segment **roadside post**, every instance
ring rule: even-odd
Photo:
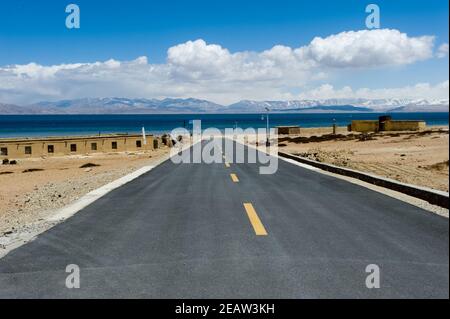
[[[143,143],[145,145],[147,145],[147,141],[146,136],[145,128],[143,125],[142,129]]]
[[[270,147],[270,134],[269,119],[269,115],[270,109],[266,107],[267,114],[266,133],[266,147]]]

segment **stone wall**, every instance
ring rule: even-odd
[[[278,134],[287,135],[300,135],[300,127],[298,126],[279,126],[277,127],[276,127]]]
[[[387,121],[385,124],[385,130],[388,131],[416,131],[427,128],[426,127],[426,123],[423,121]]]
[[[350,130],[354,132],[358,132],[365,133],[369,132],[388,131],[415,131],[422,130],[426,128],[426,122],[418,120],[419,121],[405,121],[389,120],[381,122],[374,120],[353,120],[350,126]]]
[[[361,132],[363,133],[368,132],[377,132],[379,129],[379,121],[371,120],[353,120],[351,124],[351,131],[354,132]]]

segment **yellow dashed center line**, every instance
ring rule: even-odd
[[[266,230],[260,219],[257,214],[252,204],[250,203],[244,203],[244,207],[247,213],[249,219],[252,225],[257,236],[266,236],[268,235]]]
[[[256,235],[259,236],[267,236],[268,234],[253,206],[251,203],[245,203],[243,204],[249,219],[251,223]],[[229,175],[234,183],[238,183],[240,181],[239,180],[236,174],[232,173]],[[225,161],[225,167],[229,168],[230,164],[229,163]],[[225,156],[222,157],[226,160]]]

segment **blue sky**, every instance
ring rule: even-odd
[[[113,60],[122,61],[131,61],[141,56],[146,56],[149,64],[163,64],[167,62],[169,48],[193,40],[202,39],[208,44],[216,44],[228,50],[231,54],[245,51],[262,52],[280,44],[293,49],[308,45],[315,37],[325,38],[343,32],[365,30],[365,6],[370,3],[377,3],[381,10],[381,29],[396,29],[412,38],[428,35],[435,37],[433,51],[448,42],[448,1],[439,0],[413,1],[394,0],[382,1],[342,0],[288,1],[284,0],[272,1],[261,0],[255,1],[206,1],[202,0],[180,1],[108,1],[74,0],[81,10],[81,29],[71,31],[65,27],[65,7],[71,1],[29,1],[18,0],[2,2],[0,6],[0,67],[17,64],[22,66],[32,62],[44,66]],[[326,79],[316,79],[306,82],[302,79],[302,84],[297,87],[290,85],[283,88],[284,92],[299,92],[326,84],[339,88],[350,86],[355,89],[362,88],[378,89],[411,86],[424,82],[434,85],[448,80],[448,56],[444,58],[422,58],[410,63],[384,64],[379,67],[363,69],[359,67],[351,69],[316,71],[327,73]],[[13,99],[0,89],[0,98]],[[150,91],[146,95],[158,95],[155,91]],[[64,95],[61,88],[57,88],[60,95]],[[193,93],[201,90],[191,89]]]

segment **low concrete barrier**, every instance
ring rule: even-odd
[[[354,170],[312,160],[302,157],[279,151],[279,156],[297,161],[298,162],[322,169],[326,171],[354,178],[379,186],[394,190],[426,201],[434,205],[437,205],[449,209],[449,194],[445,192],[435,190],[423,187],[402,183],[391,179],[385,178],[370,174],[361,172]]]

